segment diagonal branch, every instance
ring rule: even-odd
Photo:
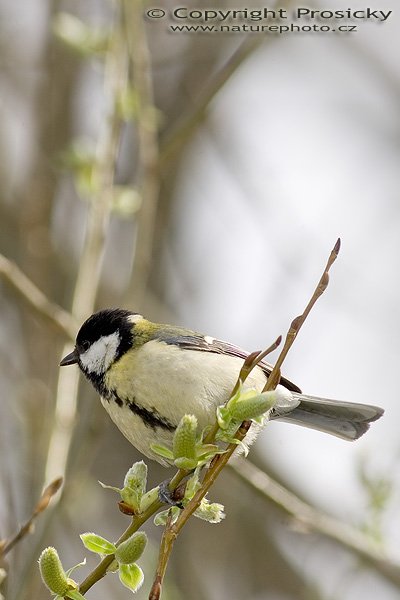
[[[32,533],[34,521],[48,506],[52,497],[57,493],[61,486],[63,481],[62,478],[58,478],[48,485],[43,492],[32,513],[29,519],[22,525],[14,536],[7,540],[0,540],[0,558],[4,556],[19,542],[28,534]]]
[[[49,321],[53,326],[70,339],[74,339],[76,332],[76,322],[72,315],[55,303],[48,299],[46,295],[22,272],[16,264],[8,259],[4,256],[0,254],[0,274],[37,313]]]
[[[293,319],[285,339],[284,345],[272,370],[263,391],[274,389],[279,382],[280,378],[280,369],[291,347],[307,317],[318,299],[325,291],[329,282],[329,271],[332,265],[338,256],[341,242],[339,237],[331,252],[321,277],[316,287],[312,296],[302,314]]]
[[[312,531],[316,531],[337,542],[344,547],[353,552],[364,560],[379,573],[396,585],[400,586],[400,563],[390,558],[363,533],[350,525],[322,512],[308,504],[274,480],[268,475],[249,461],[240,458],[229,464],[230,468],[262,498],[266,501],[272,502],[289,515]]]
[[[162,167],[169,162],[190,138],[198,126],[205,118],[209,104],[233,74],[254,50],[260,46],[263,41],[263,36],[248,36],[205,87],[199,96],[195,109],[183,115],[179,120],[171,132],[161,144],[160,149],[160,162]]]

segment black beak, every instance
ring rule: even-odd
[[[74,364],[78,363],[79,354],[78,353],[77,349],[75,348],[71,353],[67,355],[61,360],[60,365],[61,366],[65,366]]]

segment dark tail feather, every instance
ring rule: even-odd
[[[343,439],[352,441],[357,439],[363,435],[369,428],[369,423],[378,419],[383,415],[384,410],[378,407],[369,405],[347,402],[337,401],[304,395],[296,392],[291,392],[294,398],[300,400],[300,404],[293,410],[284,414],[279,415],[279,409],[270,417],[291,423],[294,423],[330,434],[334,435]]]

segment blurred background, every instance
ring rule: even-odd
[[[120,487],[126,470],[140,458],[107,417],[91,387],[71,368],[59,373],[58,363],[80,323],[97,308],[123,305],[156,320],[180,324],[232,342],[251,351],[267,347],[304,308],[338,235],[343,249],[332,270],[330,286],[309,317],[285,364],[285,374],[309,394],[381,405],[387,414],[356,444],[283,423],[271,423],[253,446],[249,459],[323,513],[333,516],[400,563],[398,392],[400,286],[396,278],[400,252],[399,158],[400,154],[400,71],[397,56],[400,21],[395,11],[384,23],[372,19],[344,21],[358,26],[358,32],[234,33],[172,32],[168,25],[189,23],[171,18],[174,3],[164,2],[165,18],[142,17],[152,5],[133,0],[33,0],[18,2],[0,0],[0,253],[0,538],[8,538],[31,513],[44,485],[65,472],[64,493],[38,521],[34,534],[23,539],[7,557],[3,596],[15,600],[47,598],[38,574],[37,559],[44,546],[56,545],[65,566],[76,564],[87,554],[78,535],[88,530],[116,540],[129,523],[116,507],[116,497],[99,487],[97,480]],[[226,505],[227,519],[215,527],[194,519],[177,542],[167,577],[165,600],[268,599],[390,600],[399,597],[400,575],[388,577],[343,544],[304,527],[261,498],[232,472],[225,472],[210,496]],[[147,577],[137,597],[147,598],[155,566],[161,529],[147,525],[151,546],[141,562]],[[88,592],[87,598],[127,598],[129,593],[112,574]],[[260,9],[258,2],[223,1],[217,9]],[[308,3],[312,9],[348,10],[348,3],[332,0],[330,4]],[[151,485],[166,479],[168,473],[153,463],[150,467]],[[90,555],[87,566],[75,575],[80,582],[96,563]],[[299,6],[286,0],[275,6],[291,12]],[[364,2],[352,0],[351,10],[365,10]],[[385,11],[396,9],[394,0],[386,1]],[[199,4],[188,0],[184,6],[199,9]],[[335,26],[333,20],[312,23]]]

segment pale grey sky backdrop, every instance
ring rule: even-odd
[[[359,442],[352,444],[298,427],[274,423],[262,435],[253,450],[311,501],[344,519],[358,520],[358,509],[367,502],[356,473],[361,458],[367,458],[372,472],[390,475],[396,485],[384,527],[389,547],[399,559],[399,497],[400,491],[398,422],[400,415],[398,376],[399,366],[400,286],[397,278],[400,255],[400,83],[399,54],[400,18],[396,1],[388,0],[383,8],[394,12],[386,23],[358,23],[359,32],[351,35],[298,33],[274,37],[247,59],[210,105],[205,121],[187,149],[175,182],[172,205],[158,262],[163,287],[160,304],[149,302],[149,318],[164,318],[254,350],[267,346],[304,307],[338,235],[342,240],[342,253],[332,269],[331,284],[314,309],[285,363],[285,372],[307,392],[333,398],[373,403],[383,406],[387,413]],[[13,79],[2,78],[0,104],[4,199],[10,206],[29,175],[36,153],[40,152],[32,106],[42,75],[38,63],[48,38],[48,5],[40,0],[16,3],[0,0],[2,43],[13,47],[19,70],[5,60],[3,67]],[[339,588],[354,563],[344,557],[326,567],[325,543],[312,537],[295,541],[280,528],[278,541],[295,566],[316,577],[328,598],[394,600],[399,593],[375,578],[368,574],[352,581],[351,589]],[[188,104],[196,102],[190,88],[179,89],[183,59],[192,34],[170,34],[164,22],[148,22],[147,31],[152,48],[157,101],[171,107],[176,94],[186,94]],[[60,174],[52,210],[51,237],[56,252],[78,261],[84,221],[84,205],[76,199],[71,180]],[[74,84],[72,126],[75,136],[95,138],[103,117],[102,72],[98,65],[83,65]],[[122,296],[130,270],[132,230],[129,224],[116,220],[112,225],[105,262],[104,287],[115,302]],[[20,339],[23,328],[5,295],[0,336],[3,357],[2,394],[13,400],[12,375],[26,368],[24,350],[9,351],[9,338]],[[91,23],[107,23],[108,3],[92,0],[81,7],[79,2],[61,2],[62,11],[77,11]],[[210,45],[219,43],[217,35],[197,34],[197,57],[191,69],[200,68]],[[3,434],[3,449],[20,430],[21,409],[15,401],[11,413],[14,419]],[[364,1],[313,3],[326,9],[365,9]],[[244,38],[232,34],[224,56]],[[34,237],[26,242],[35,252],[40,245]],[[135,152],[127,141],[125,160]],[[242,8],[237,0],[231,8]]]

